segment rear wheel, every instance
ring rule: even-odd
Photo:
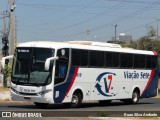
[[[122,101],[126,104],[134,104],[138,103],[140,95],[140,94],[137,90],[134,90],[133,94],[132,92],[132,98],[130,99],[120,100]]]
[[[132,104],[134,104],[138,103],[139,99],[139,95],[140,96],[138,91],[134,91],[132,95],[132,96],[131,100],[130,100]]]
[[[79,93],[77,92],[73,94],[71,102],[71,107],[75,108],[80,106],[82,102],[82,95]]]
[[[35,106],[39,108],[46,108],[48,105],[48,103],[42,103],[34,102]]]

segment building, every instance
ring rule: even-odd
[[[132,41],[132,36],[131,35],[127,35],[124,33],[120,33],[118,37],[117,35],[116,41],[121,41],[126,43],[130,43],[128,42]],[[112,37],[112,41],[115,41],[115,37]]]

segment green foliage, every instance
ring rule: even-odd
[[[151,39],[153,39],[156,35],[156,31],[153,26],[149,26],[148,29],[148,31],[147,36]]]
[[[144,36],[143,37],[142,36],[138,42],[138,45],[140,50],[152,50],[153,48],[153,43],[152,45],[153,41],[150,39],[148,38],[150,37]]]
[[[8,65],[6,63],[3,71],[4,78],[3,76],[3,87],[7,87],[7,83],[11,74],[11,67]]]

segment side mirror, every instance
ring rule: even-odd
[[[12,59],[13,57],[13,55],[11,55],[9,56],[3,57],[1,61],[2,68],[4,69],[6,59],[7,60],[8,59]]]
[[[48,71],[50,66],[50,62],[54,60],[58,60],[60,58],[58,57],[51,57],[46,59],[44,68],[47,72]]]

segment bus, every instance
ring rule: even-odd
[[[134,104],[138,102],[140,98],[144,98],[155,97],[158,92],[158,59],[156,51],[151,51],[137,50],[129,48],[123,48],[117,44],[105,43],[101,42],[83,41],[52,42],[42,41],[36,41],[34,42],[29,42],[23,43],[17,46],[14,53],[13,58],[11,80],[11,99],[21,101],[30,101],[34,103],[37,107],[45,107],[49,104],[59,104],[70,105],[70,107],[79,107],[83,102],[88,101],[98,101],[100,104],[105,105],[110,104],[112,100],[118,100],[122,101],[127,104],[131,103]]]

